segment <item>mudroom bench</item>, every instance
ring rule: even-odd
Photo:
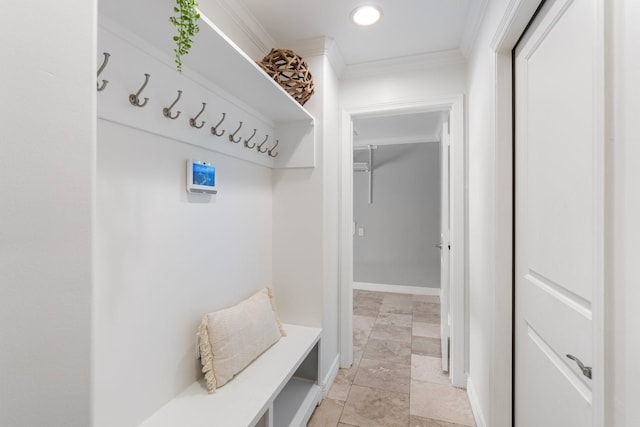
[[[200,427],[296,427],[305,426],[322,397],[322,392],[318,382],[321,329],[288,324],[282,324],[286,334],[229,382],[212,394],[208,394],[203,378],[195,382],[179,395],[162,407],[140,426],[144,427],[175,427],[179,426]]]

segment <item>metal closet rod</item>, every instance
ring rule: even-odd
[[[377,149],[377,145],[369,145],[363,146],[353,147],[354,151],[362,151],[367,150],[369,155],[368,162],[362,162],[354,163],[354,171],[358,172],[362,171],[368,173],[368,183],[369,187],[368,198],[368,203],[372,205],[373,199],[373,150]]]

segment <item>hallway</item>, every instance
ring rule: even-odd
[[[440,306],[439,297],[354,290],[354,312],[353,321],[354,363],[350,369],[341,369],[328,395],[314,413],[309,424],[310,427],[346,427],[350,426],[371,427],[450,427],[475,426],[466,392],[450,385],[448,377],[441,372],[440,350]]]

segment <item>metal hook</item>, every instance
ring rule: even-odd
[[[163,108],[163,115],[168,118],[173,119],[177,119],[181,113],[180,111],[177,111],[175,115],[171,115],[171,110],[179,100],[182,94],[182,90],[178,90],[178,95],[174,102],[168,107]]]
[[[147,103],[149,99],[149,98],[145,97],[143,103],[140,103],[139,97],[142,92],[148,83],[150,76],[150,74],[145,73],[145,80],[142,86],[138,91],[136,94],[130,94],[129,99],[130,103],[135,106],[142,107],[144,107]]]
[[[97,72],[97,77],[99,77],[102,72],[107,65],[110,55],[108,52],[103,52],[104,58],[102,65],[99,68]],[[102,84],[98,83],[97,84],[97,91],[101,91],[105,89],[109,81],[107,80],[102,80]]]
[[[219,134],[217,131],[218,128],[225,119],[226,115],[227,114],[223,112],[222,114],[222,118],[220,120],[215,126],[211,127],[211,133],[216,136],[222,136],[225,132],[224,128]]]
[[[202,108],[198,114],[193,118],[191,118],[189,119],[189,123],[191,126],[196,128],[199,129],[203,127],[205,123],[205,121],[202,121],[200,125],[196,125],[196,122],[199,116],[204,112],[206,105],[206,104],[204,101],[202,104]]]
[[[247,148],[252,149],[256,146],[256,142],[251,145],[249,145],[249,142],[253,139],[256,134],[257,130],[255,129],[254,128],[253,133],[248,139],[245,139],[244,144]]]
[[[276,140],[276,144],[270,149],[268,151],[268,155],[273,158],[277,157],[279,153],[277,152],[274,154],[273,155],[273,150],[278,146],[279,142],[279,140]]]
[[[255,148],[261,153],[263,153],[267,152],[267,148],[266,147],[263,151],[262,148],[263,146],[267,141],[269,137],[268,133],[265,137],[264,141],[259,145]]]
[[[241,141],[242,137],[239,137],[238,140],[235,140],[234,138],[235,136],[241,128],[243,124],[243,122],[241,121],[239,122],[239,126],[236,130],[236,131],[231,134],[229,134],[229,141],[234,143],[238,143]]]

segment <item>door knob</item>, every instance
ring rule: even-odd
[[[439,243],[435,245],[437,248],[442,249],[443,247],[443,243]]]
[[[588,367],[583,364],[578,358],[570,354],[567,354],[566,357],[576,362],[576,363],[582,372],[584,376],[585,376],[590,379],[592,379],[592,367]]]

